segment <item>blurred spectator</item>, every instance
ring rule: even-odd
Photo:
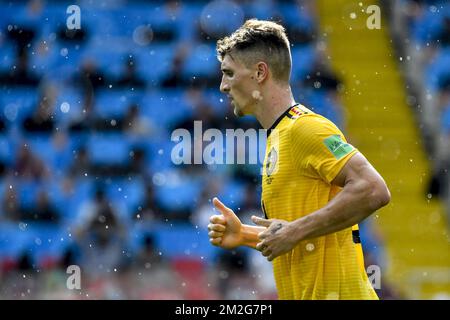
[[[6,220],[17,221],[20,219],[20,201],[19,201],[17,193],[14,187],[13,188],[11,184],[11,187],[7,187],[4,193],[2,201],[2,206],[1,210],[3,213],[3,215]]]
[[[136,61],[130,53],[125,60],[125,71],[120,78],[116,81],[116,87],[127,89],[125,88],[131,88],[140,89],[145,87],[146,85],[145,81],[141,78],[139,76],[136,71]]]
[[[39,78],[33,73],[29,71],[29,65],[28,52],[25,50],[17,56],[17,60],[12,69],[0,75],[0,84],[4,84],[10,86],[37,86],[39,82]]]
[[[146,167],[146,152],[143,148],[139,147],[134,147],[130,154],[131,158],[131,160],[130,165],[128,170],[128,174],[133,175],[139,175],[145,173],[147,168]]]
[[[151,134],[155,129],[153,124],[148,118],[140,116],[139,107],[137,104],[132,104],[128,109],[126,114],[122,122],[122,130],[131,135],[136,136],[147,136]]]
[[[50,202],[46,191],[40,190],[37,196],[36,206],[31,208],[26,209],[22,209],[22,220],[47,222],[56,223],[60,220],[60,215],[56,208]]]
[[[32,132],[51,132],[55,129],[55,124],[53,118],[54,107],[55,105],[56,93],[55,89],[51,86],[45,86],[41,95],[38,105],[32,115],[26,118],[23,123],[23,127],[25,131]]]
[[[254,215],[261,216],[262,212],[261,203],[259,199],[259,195],[256,189],[256,184],[250,183],[246,185],[242,206],[241,204],[241,211],[240,209],[241,214],[239,215],[241,220],[245,223],[251,223],[251,216]]]
[[[41,181],[49,177],[50,172],[41,159],[39,158],[32,152],[27,144],[22,144],[19,149],[13,169],[15,175],[25,180],[36,180]]]
[[[182,128],[186,129],[193,134],[194,126],[194,121],[202,121],[202,129],[206,130],[210,128],[222,128],[227,124],[216,114],[210,103],[205,99],[203,91],[202,91],[197,88],[192,88],[186,92],[187,100],[192,107],[194,112],[193,112],[192,116],[187,116],[180,121],[174,124],[171,129]]]
[[[139,205],[136,211],[132,217],[141,221],[150,221],[157,220],[162,221],[165,216],[165,212],[162,208],[158,203],[158,200],[155,194],[154,188],[152,182],[147,182],[145,186],[145,195],[143,203]]]
[[[72,164],[69,169],[69,173],[70,177],[84,176],[89,173],[90,173],[91,166],[87,150],[85,146],[81,146],[75,153],[74,156],[74,160]]]
[[[337,92],[340,81],[327,63],[323,63],[327,60],[325,60],[320,57],[314,61],[315,63],[310,73],[304,81],[304,85],[308,88],[320,90],[330,91]]]
[[[214,210],[211,202],[212,198],[218,194],[220,190],[220,183],[223,182],[219,179],[217,179],[208,182],[205,186],[200,195],[198,204],[193,212],[191,216],[191,222],[194,226],[198,226],[206,230],[209,223],[209,219]]]
[[[5,121],[3,117],[4,116],[0,116],[0,133],[2,133],[6,131],[6,126]]]
[[[136,268],[145,269],[155,268],[155,266],[160,265],[164,263],[163,258],[159,253],[155,245],[155,240],[153,235],[151,233],[144,235],[144,239],[142,244],[134,259],[133,264]]]
[[[220,272],[218,287],[219,291],[223,295],[222,299],[240,299],[240,296],[234,296],[239,293],[232,290],[237,287],[236,282],[241,284],[243,289],[247,288],[246,282],[252,279],[249,273],[249,263],[248,250],[244,248],[238,248],[234,250],[221,250],[218,256],[218,265]]]
[[[105,78],[105,75],[103,71],[99,70],[95,62],[91,60],[85,60],[80,69],[80,72],[76,78],[76,82],[81,88],[84,92],[84,94],[93,93],[94,90],[104,87],[107,82]]]
[[[450,17],[444,17],[442,25],[442,27],[436,35],[436,40],[440,45],[444,47],[448,47],[450,44]]]
[[[77,132],[90,131],[94,126],[95,117],[93,109],[94,109],[94,94],[90,88],[86,87],[83,93],[82,109],[70,123],[69,126],[69,132]]]
[[[171,66],[171,70],[167,76],[162,81],[162,87],[167,88],[182,87],[187,86],[188,82],[183,76],[183,69],[185,61],[189,52],[189,46],[181,44],[179,47],[173,59]]]
[[[98,69],[94,61],[90,60],[85,60],[80,69],[80,73],[74,76],[74,84],[80,88],[82,93],[83,98],[82,103],[83,109],[69,125],[69,130],[73,132],[88,131],[93,128],[95,119],[94,110],[93,112],[95,101],[95,92],[96,90],[105,86],[106,82],[104,73]]]
[[[126,229],[115,208],[109,202],[102,188],[100,186],[95,193],[95,199],[82,204],[80,208],[75,227],[76,238],[81,248],[83,269],[89,274],[94,276],[111,272],[124,266],[126,257],[123,253],[126,247]]]

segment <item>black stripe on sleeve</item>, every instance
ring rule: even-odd
[[[352,230],[353,242],[356,244],[361,243],[360,235],[359,230]]]

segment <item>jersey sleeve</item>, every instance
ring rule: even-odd
[[[295,122],[291,130],[292,156],[292,161],[301,174],[311,177],[321,179],[330,184],[338,174],[347,162],[358,150],[347,142],[343,134],[332,122],[325,118],[315,115],[309,116],[299,117]]]

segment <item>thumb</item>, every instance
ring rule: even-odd
[[[229,208],[224,205],[217,197],[214,197],[213,199],[213,203],[216,209],[219,211],[226,217],[234,216],[234,212]]]
[[[266,219],[255,216],[252,216],[251,218],[253,222],[257,225],[259,225],[265,227],[269,227],[271,225],[272,221],[270,219]]]

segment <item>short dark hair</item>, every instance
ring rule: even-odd
[[[254,19],[249,19],[242,26],[229,36],[223,38],[218,40],[216,49],[219,61],[222,61],[226,54],[234,55],[247,66],[258,61],[263,61],[267,63],[275,79],[284,82],[289,82],[292,62],[291,59],[290,45],[284,27],[279,24],[274,22]]]

